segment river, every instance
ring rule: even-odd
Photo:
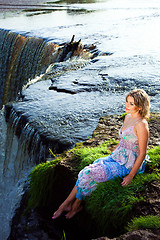
[[[90,137],[98,122],[100,116],[104,115],[124,112],[125,94],[133,88],[143,88],[151,97],[151,110],[159,112],[160,106],[160,47],[159,49],[160,35],[159,25],[160,19],[160,2],[156,0],[151,1],[147,0],[134,0],[74,1],[54,1],[35,9],[24,11],[9,11],[0,13],[0,28],[9,30],[27,36],[40,37],[51,43],[61,44],[65,42],[69,42],[74,34],[77,41],[81,39],[82,44],[87,45],[94,44],[96,47],[96,55],[94,59],[90,60],[79,58],[75,58],[64,62],[51,64],[47,71],[33,81],[35,83],[23,88],[23,99],[13,103],[14,111],[26,116],[28,120],[41,134],[45,133],[48,137],[60,142],[67,147],[72,147],[77,142],[82,141]],[[10,219],[13,214],[14,206],[8,212],[7,217],[3,216],[9,207],[10,203],[4,206],[3,199],[11,198],[15,199],[21,196],[21,190],[12,191],[10,186],[1,195],[1,207],[4,209],[1,212],[1,224],[3,232],[3,239],[5,239],[9,233],[9,223]],[[4,141],[7,130],[6,124],[2,116],[1,119],[1,152],[0,152],[2,171],[1,176],[4,170],[5,146]],[[57,90],[49,90],[51,83]],[[5,188],[2,176],[1,178],[1,187]],[[17,139],[14,139],[14,146],[18,146]],[[12,201],[12,205],[16,205],[16,201]],[[8,180],[12,174],[7,174]],[[10,164],[10,170],[14,164]],[[23,186],[18,182],[20,188]],[[11,194],[8,196],[8,190]],[[14,154],[10,154],[15,158]]]

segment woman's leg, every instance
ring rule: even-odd
[[[72,209],[66,214],[66,218],[69,219],[71,218],[76,214],[81,211],[83,207],[82,206],[82,201],[84,200],[80,200],[76,198],[76,199],[73,204],[72,207]]]
[[[76,198],[74,202],[72,203],[72,207],[70,211],[66,214],[66,218],[69,219],[71,218],[80,211],[82,210],[82,202],[85,198],[86,196],[90,196],[90,195],[97,187],[97,183],[107,181],[107,177],[104,169],[102,165],[99,160],[97,160],[92,164],[91,164],[80,171],[78,175],[78,179],[76,183]]]
[[[59,217],[64,211],[69,211],[67,212],[71,211],[73,202],[74,202],[76,198],[77,190],[76,186],[75,185],[71,192],[67,198],[60,206],[56,212],[55,211],[52,218],[55,219]]]
[[[86,167],[82,170],[80,172],[78,175],[78,179],[76,185],[71,192],[67,198],[60,206],[57,211],[53,214],[53,219],[55,219],[59,217],[64,211],[67,211],[66,218],[71,218],[82,209],[82,205],[81,204],[83,200],[85,197],[90,195],[92,191],[96,190],[97,184],[98,183],[107,181],[107,178],[106,173],[102,165],[98,159],[94,163]]]

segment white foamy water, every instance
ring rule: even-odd
[[[0,114],[0,239],[5,240],[9,236],[11,220],[14,215],[15,210],[18,206],[22,196],[24,184],[31,169],[32,164],[28,167],[25,163],[25,166],[22,171],[19,165],[22,160],[18,156],[19,154],[23,149],[20,148],[17,137],[14,134],[13,129],[7,129],[7,126],[5,120],[3,111],[1,109]]]

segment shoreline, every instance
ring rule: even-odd
[[[53,1],[49,0],[18,0],[0,0],[0,13],[14,11],[21,11],[30,9],[33,10],[38,8],[42,8],[42,10],[48,10],[48,8],[52,8],[54,7],[49,4],[48,5],[49,1],[53,3]]]

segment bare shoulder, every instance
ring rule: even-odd
[[[136,126],[136,127],[141,128],[148,128],[148,123],[146,119],[143,119],[137,123]]]
[[[135,129],[137,134],[139,133],[144,134],[144,133],[149,134],[149,130],[148,123],[146,119],[142,119],[142,121],[140,121],[135,125]]]

